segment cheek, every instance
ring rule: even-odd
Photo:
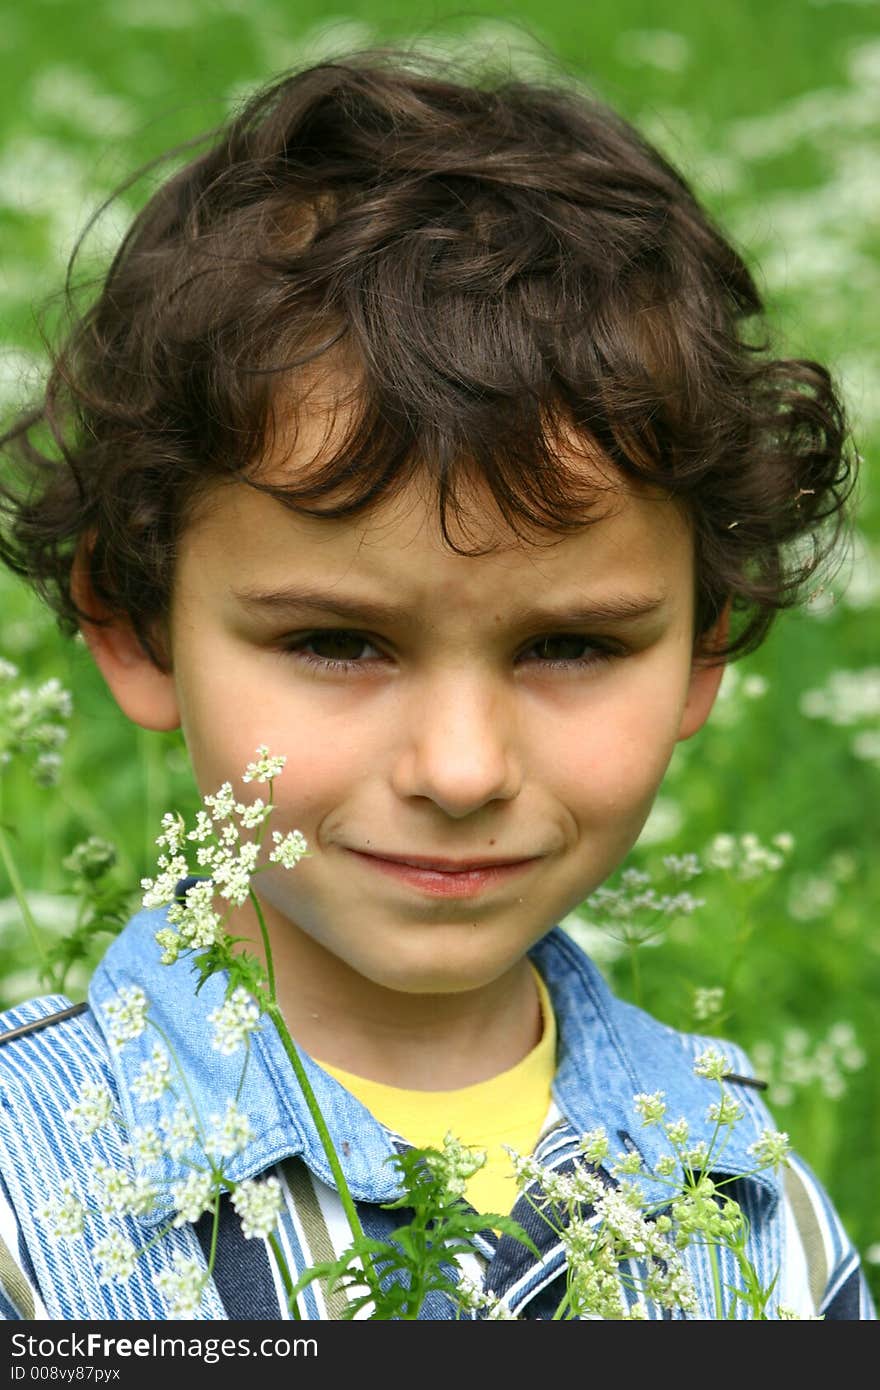
[[[588,725],[568,729],[568,737],[555,745],[556,775],[564,797],[578,818],[588,822],[600,821],[605,817],[638,820],[646,815],[666,771],[676,744],[676,723],[667,716],[658,716],[640,703],[631,707],[619,702],[600,712],[594,711]]]

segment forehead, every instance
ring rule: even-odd
[[[334,503],[348,500],[341,491],[319,504],[324,515],[308,515],[260,488],[282,489],[308,481],[330,460],[342,459],[363,404],[361,371],[339,350],[329,352],[298,373],[289,395],[276,397],[266,453],[253,464],[249,481],[214,483],[195,505],[179,545],[177,575],[191,574],[195,563],[217,582],[261,582],[272,575],[305,574],[370,576],[414,596],[449,589],[450,596],[488,584],[547,585],[568,578],[621,584],[651,571],[664,588],[693,587],[693,550],[690,524],[682,505],[648,484],[632,481],[619,472],[592,442],[559,419],[548,420],[548,432],[568,489],[582,501],[571,513],[584,521],[573,529],[529,528],[505,519],[490,486],[471,461],[461,458],[454,471],[449,506],[441,506],[437,475],[427,463],[398,478],[393,493],[341,517],[325,514]]]
[[[690,527],[680,506],[651,489],[617,482],[612,488],[604,471],[597,506],[590,523],[563,535],[539,532],[527,537],[517,535],[502,518],[487,483],[472,479],[461,491],[458,508],[449,520],[449,539],[443,536],[435,489],[430,478],[416,475],[398,494],[350,517],[333,518],[304,515],[243,482],[220,485],[208,496],[182,537],[176,570],[175,597],[282,591],[293,583],[408,606],[415,612],[479,611],[489,603],[501,614],[507,606],[522,611],[531,599],[550,594],[608,599],[650,593],[663,598],[677,594],[690,603],[695,571]]]

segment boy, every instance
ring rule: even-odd
[[[229,930],[259,956],[268,940],[282,1018],[301,1051],[365,1233],[381,1238],[397,1220],[381,1207],[399,1192],[389,1158],[402,1144],[439,1145],[447,1131],[490,1154],[465,1191],[478,1212],[514,1211],[538,1249],[485,1230],[468,1270],[482,1285],[480,1315],[550,1318],[565,1289],[565,1251],[555,1231],[514,1189],[508,1148],[570,1173],[581,1135],[598,1127],[653,1166],[657,1143],[639,1117],[638,1098],[661,1090],[701,1140],[714,1090],[692,1067],[703,1046],[617,1001],[557,922],[611,874],[638,838],[677,741],[695,735],[710,713],[726,659],[756,645],[813,571],[853,481],[841,407],[820,365],[769,358],[746,333],[762,306],[748,271],[673,170],[618,116],[574,91],[519,82],[479,84],[387,50],[318,65],[269,86],[148,201],[113,262],[100,295],[59,354],[43,405],[9,431],[7,449],[25,471],[25,488],[7,487],[5,559],[53,602],[67,631],[79,625],[122,712],[147,730],[182,728],[201,793],[246,794],[241,772],[262,744],[288,759],[274,794],[273,829],[304,834],[309,853],[292,873],[273,863],[259,877],[262,926],[250,898],[233,903]],[[277,1241],[293,1274],[345,1247],[350,1234],[320,1135],[272,1028],[256,1033],[238,1101],[253,1125],[227,1169],[234,1183],[269,1173],[284,1190],[278,1239],[245,1239],[225,1197],[211,1276],[189,1309],[171,1285],[182,1269],[205,1270],[214,1228],[211,1211],[177,1221],[171,1194],[187,1179],[168,1094],[143,1083],[153,1043],[113,1044],[119,998],[139,986],[184,1068],[192,1105],[205,1115],[236,1095],[241,1065],[209,1051],[209,1020],[225,995],[218,976],[196,995],[190,958],[162,965],[155,935],[168,927],[166,906],[138,914],[94,973],[87,1010],[68,1016],[61,998],[30,1002],[6,1016],[2,1045],[5,1316],[65,1318],[288,1318]],[[746,1113],[711,1175],[731,1182],[749,1223],[749,1258],[772,1295],[769,1316],[874,1318],[856,1254],[818,1182],[796,1158],[782,1176],[758,1172],[749,1148],[769,1123],[743,1055],[728,1047],[727,1088]],[[122,1121],[83,1136],[70,1112],[84,1082],[110,1095],[129,1126],[146,1121],[167,1140],[162,1151],[126,1151]],[[153,1203],[118,1205],[116,1227],[96,1208],[89,1178],[113,1170],[152,1187]],[[671,1313],[648,1301],[645,1316],[713,1317],[712,1252],[697,1244],[687,1253],[694,1301]],[[345,1296],[313,1283],[298,1305],[306,1318],[340,1318]],[[58,1242],[60,1191],[78,1216],[80,1243]],[[422,1319],[457,1317],[455,1302],[437,1292],[422,1305]],[[110,1259],[121,1228],[127,1251],[160,1234],[138,1262]],[[722,1287],[737,1275],[723,1252]],[[747,1315],[727,1289],[723,1307]]]

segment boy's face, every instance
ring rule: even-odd
[[[622,490],[604,519],[549,546],[529,546],[507,534],[498,552],[478,557],[456,555],[443,544],[427,489],[414,482],[401,497],[352,520],[306,519],[241,483],[219,488],[184,536],[176,576],[170,627],[172,669],[163,696],[182,725],[202,794],[230,779],[245,800],[260,790],[238,780],[260,743],[287,756],[269,829],[300,829],[312,853],[291,872],[274,866],[256,881],[277,946],[302,934],[324,948],[330,969],[344,966],[380,986],[409,993],[461,991],[497,979],[618,865],[638,837],[678,739],[694,733],[709,712],[722,672],[693,662],[693,557],[689,527],[673,502]],[[489,501],[474,494],[485,518],[496,515]]]

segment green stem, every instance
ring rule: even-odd
[[[712,1274],[712,1282],[717,1320],[724,1320],[723,1300],[717,1246],[713,1243],[709,1244],[709,1255]]]
[[[628,941],[632,987],[633,1002],[639,1007],[642,1003],[642,990],[639,957],[640,943],[631,936]]]
[[[277,1006],[277,997],[273,955],[266,922],[259,899],[252,886],[249,886],[249,897],[255,910],[263,944],[266,963],[267,985],[270,1001],[273,1006]]]
[[[173,1061],[180,1081],[185,1091],[198,1127],[198,1136],[200,1144],[204,1147],[206,1140],[204,1121],[199,1109],[185,1071],[181,1064],[170,1038],[166,1032],[152,1017],[148,1015],[147,1021],[164,1042]]]
[[[30,910],[23,883],[21,879],[3,826],[0,823],[0,854],[14,894],[31,938],[33,946],[44,968],[47,964],[47,956],[39,928]]]
[[[296,1047],[288,1031],[280,1010],[276,1004],[270,1004],[266,1011],[276,1028],[302,1091],[332,1171],[342,1205],[354,1237],[360,1240],[363,1236],[363,1230],[330,1134]]]
[[[266,1011],[273,1023],[290,1062],[316,1128],[332,1172],[343,1209],[355,1240],[363,1240],[364,1234],[338,1155],[296,1046],[290,1034],[276,998],[271,946],[267,927],[260,903],[254,890],[250,887],[249,894],[255,909],[263,942],[267,965],[267,975],[270,998]],[[364,1271],[372,1292],[378,1294],[378,1285],[370,1256],[364,1256]]]
[[[288,1268],[287,1263],[277,1237],[272,1233],[268,1238],[270,1246],[278,1264],[284,1286],[288,1306],[291,1312],[292,1318],[298,1320],[303,1319],[296,1300],[291,1300],[294,1286]]]
[[[553,1315],[551,1320],[564,1320],[571,1300],[571,1293],[570,1288],[567,1288],[557,1307]]]

